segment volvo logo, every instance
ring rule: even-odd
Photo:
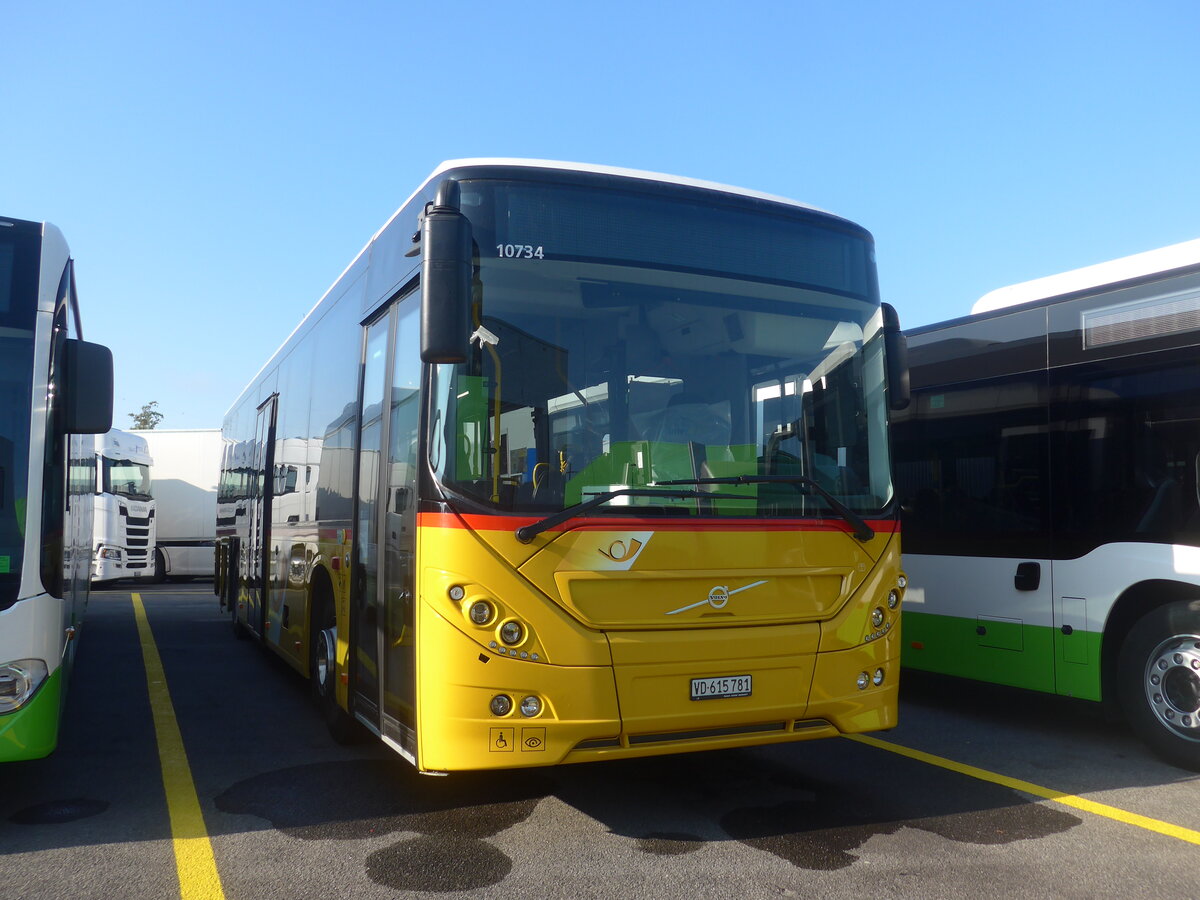
[[[768,580],[760,580],[732,590],[726,585],[716,585],[709,589],[708,596],[704,599],[668,612],[665,615],[672,615],[691,610],[706,604],[716,610],[724,609],[733,595],[766,584]]]

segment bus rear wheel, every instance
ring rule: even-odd
[[[314,628],[310,642],[310,681],[312,696],[332,737],[340,744],[353,744],[361,738],[361,729],[357,722],[338,705],[336,694],[336,649],[337,645],[336,624],[331,605],[327,600],[318,603],[313,620]]]
[[[1134,625],[1123,644],[1118,663],[1119,690],[1122,708],[1133,730],[1162,757],[1175,765],[1200,771],[1200,600],[1183,600],[1170,603],[1148,612]]]

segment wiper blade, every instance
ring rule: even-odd
[[[854,537],[862,542],[872,539],[875,534],[874,530],[856,513],[847,507],[830,492],[814,480],[805,476],[793,475],[740,475],[735,476],[672,480],[655,482],[659,485],[757,484],[762,483],[785,483],[800,487],[807,487],[823,498],[838,515],[851,525]]]
[[[619,496],[637,496],[685,499],[705,499],[725,497],[746,500],[754,498],[743,495],[722,495],[709,492],[673,490],[667,491],[650,488],[621,488],[600,493],[588,500],[571,506],[535,522],[516,528],[515,537],[522,543],[529,543],[535,536],[568,520],[583,514]],[[691,484],[696,482],[678,482],[682,484]]]

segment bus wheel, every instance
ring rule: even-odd
[[[1121,649],[1118,666],[1119,690],[1122,708],[1134,732],[1165,759],[1178,766],[1200,771],[1200,600],[1185,600],[1170,603],[1148,612],[1132,628]]]
[[[323,624],[315,633],[310,645],[310,681],[313,698],[334,740],[341,744],[353,744],[361,738],[361,730],[356,721],[339,706],[336,695],[336,625],[328,603],[321,603],[318,607],[318,615],[313,622]]]

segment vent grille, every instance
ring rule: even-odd
[[[1082,313],[1083,346],[1085,350],[1162,336],[1200,330],[1200,290]]]

